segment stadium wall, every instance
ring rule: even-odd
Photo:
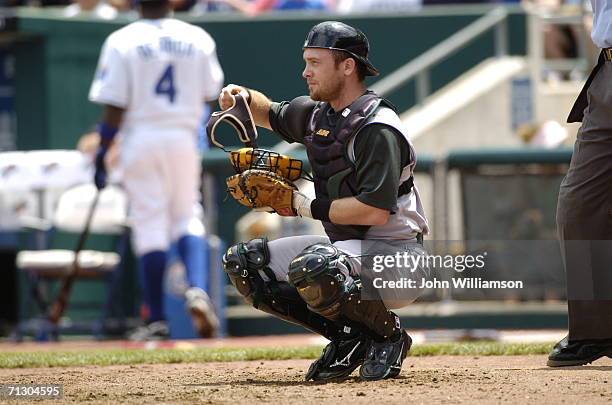
[[[288,99],[305,92],[302,72],[301,46],[306,33],[313,24],[325,19],[341,19],[359,27],[367,33],[372,46],[371,58],[384,75],[396,69],[487,12],[490,7],[465,7],[435,7],[411,14],[353,16],[289,13],[249,19],[231,14],[212,14],[200,17],[181,15],[176,16],[204,27],[217,41],[219,58],[225,72],[227,82],[239,83],[265,91],[272,99]],[[103,40],[108,34],[131,21],[125,18],[110,22],[61,18],[59,11],[24,8],[19,10],[18,29],[24,40],[15,46],[17,72],[16,89],[18,126],[17,145],[19,149],[50,148],[73,148],[80,135],[91,128],[98,118],[99,108],[87,102],[87,94]],[[488,33],[457,54],[450,57],[431,72],[433,92],[493,53],[493,33]],[[519,9],[511,8],[508,22],[511,54],[525,55],[525,15]],[[390,97],[402,112],[414,104],[414,84],[410,83]],[[273,144],[277,140],[265,136],[263,144]]]

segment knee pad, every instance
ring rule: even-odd
[[[341,254],[334,245],[323,243],[317,243],[306,248],[290,262],[288,277],[290,282],[297,290],[300,295],[312,310],[330,319],[340,319],[340,305],[356,288],[355,282],[349,274],[350,266],[345,256]]]
[[[228,248],[222,259],[222,264],[223,268],[238,291],[243,296],[257,307],[254,294],[257,290],[262,288],[264,283],[258,273],[260,270],[265,271],[270,259],[266,238],[256,238],[244,243],[240,242]]]
[[[289,283],[276,281],[273,273],[268,267],[270,257],[266,238],[257,238],[244,243],[239,243],[230,247],[223,256],[222,260],[223,268],[238,291],[250,303],[256,308],[285,320],[302,326],[329,339],[334,340],[350,332],[350,328],[347,329],[314,312],[310,311],[304,301],[297,292]],[[265,281],[261,276],[259,270],[268,276],[269,280]]]
[[[366,330],[377,340],[383,340],[400,332],[399,318],[387,309],[381,300],[361,300],[360,287],[350,274],[350,264],[346,256],[333,245],[324,243],[319,243],[310,246],[305,249],[290,263],[288,276],[290,284],[293,285],[310,310],[319,314],[328,319],[340,322],[347,322]]]

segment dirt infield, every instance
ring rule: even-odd
[[[440,356],[408,358],[400,377],[396,379],[372,383],[361,382],[354,376],[340,383],[319,384],[302,382],[303,375],[311,361],[305,360],[157,365],[23,369],[0,369],[0,381],[13,383],[64,384],[64,402],[115,403],[196,403],[244,404],[258,402],[271,403],[314,404],[329,403],[373,404],[392,403],[559,403],[609,403],[612,399],[612,359],[603,359],[592,365],[579,368],[551,369],[544,366],[545,356],[493,356],[489,357]]]

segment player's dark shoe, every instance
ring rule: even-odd
[[[139,327],[133,331],[128,335],[128,339],[132,341],[154,341],[165,340],[169,339],[169,329],[167,323],[164,321],[155,321],[143,326]]]
[[[402,330],[400,335],[393,340],[381,342],[372,342],[363,364],[360,369],[360,377],[364,380],[373,381],[396,377],[400,373],[402,364],[412,344],[412,340],[405,330]]]
[[[548,357],[547,365],[551,367],[576,366],[585,365],[605,356],[612,358],[612,339],[600,340],[582,340],[573,342],[569,342],[568,335],[554,346]]]
[[[362,364],[368,349],[370,342],[370,338],[365,335],[361,334],[356,337],[333,341],[328,344],[324,349],[321,357],[312,363],[305,377],[306,381],[312,380],[319,381],[331,380],[348,376],[360,365]]]
[[[214,337],[219,327],[219,321],[214,310],[209,297],[201,288],[193,287],[187,290],[185,294],[186,304],[187,309],[191,315],[192,320],[194,327],[200,336],[204,338]]]

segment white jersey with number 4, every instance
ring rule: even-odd
[[[93,83],[88,98],[95,103],[113,105],[126,110],[121,130],[124,134],[144,128],[183,128],[195,131],[202,114],[204,102],[216,99],[223,83],[223,73],[216,56],[216,44],[208,33],[199,27],[174,19],[148,20],[144,19],[133,23],[111,34],[104,43]]]
[[[120,107],[125,110],[120,130],[121,137],[120,158],[123,184],[130,200],[130,220],[135,253],[140,256],[153,251],[166,251],[172,242],[187,234],[200,236],[205,232],[199,217],[200,160],[196,144],[197,128],[204,109],[204,102],[218,97],[223,80],[223,74],[217,58],[214,40],[201,28],[173,19],[158,19],[135,22],[111,34],[103,45],[98,66],[88,97],[96,103]]]

